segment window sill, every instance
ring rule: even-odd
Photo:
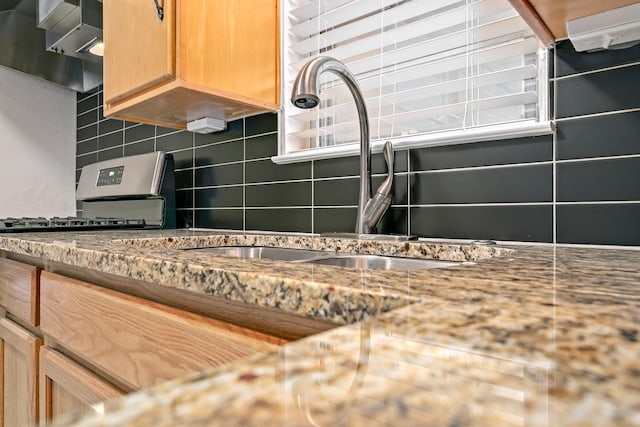
[[[545,135],[554,133],[555,127],[551,121],[541,122],[535,122],[531,121],[493,126],[482,127],[464,131],[459,130],[423,135],[400,137],[391,139],[395,151],[408,149],[461,144],[500,140],[524,137]],[[354,156],[360,153],[359,144],[355,143],[305,150],[271,157],[272,161],[277,164],[288,164],[316,160]],[[385,140],[373,141],[371,145],[373,154],[381,152]]]

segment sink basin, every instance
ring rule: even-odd
[[[456,266],[462,264],[461,262],[426,259],[393,257],[372,255],[350,254],[343,254],[332,252],[313,250],[269,247],[263,246],[230,246],[196,249],[195,251],[213,254],[232,256],[247,259],[261,259],[278,260],[299,263],[311,263],[332,266],[368,270],[406,270],[440,268]]]
[[[460,265],[460,262],[444,261],[439,260],[392,257],[369,255],[340,255],[307,260],[302,262],[367,270],[409,270],[418,269],[441,268]]]
[[[296,261],[300,262],[328,254],[326,252],[301,249],[279,248],[260,246],[230,246],[228,247],[219,247],[195,249],[195,251],[214,254],[225,255],[248,259],[264,259],[290,261]]]

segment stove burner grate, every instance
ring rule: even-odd
[[[0,232],[23,232],[46,231],[78,231],[89,230],[112,229],[137,228],[145,228],[146,225],[143,219],[103,218],[56,217],[50,218],[39,217],[35,218],[13,218],[9,217],[0,219]]]

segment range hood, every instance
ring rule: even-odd
[[[94,88],[102,83],[102,58],[96,57],[88,59],[76,54],[81,46],[71,47],[66,43],[76,39],[55,26],[56,21],[55,17],[61,16],[60,11],[55,15],[50,16],[50,20],[44,20],[46,26],[58,29],[54,31],[37,27],[39,10],[42,3],[35,0],[1,0],[0,5],[0,65],[38,77],[80,92],[85,92]],[[76,22],[73,32],[84,33],[83,28],[93,27],[97,28],[95,19],[87,17],[87,12],[83,14],[82,9],[88,2],[76,1],[74,12],[69,16],[70,12],[63,15],[71,22]],[[94,1],[100,8],[100,18],[99,29],[101,38],[101,3]],[[54,1],[49,10],[55,11]],[[59,48],[64,45],[64,49]]]
[[[95,62],[102,62],[102,57],[89,53],[89,49],[95,44],[102,41],[102,4],[96,0],[38,0],[38,27],[46,30],[46,50],[53,52]]]

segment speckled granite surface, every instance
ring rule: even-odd
[[[363,272],[313,265],[290,265],[280,262],[238,260],[175,250],[193,240],[216,241],[224,236],[187,238],[188,232],[165,233],[163,240],[131,241],[131,234],[37,235],[0,237],[0,249],[44,257],[74,265],[147,280],[161,280],[163,286],[172,286],[165,276],[176,278],[174,286],[272,306],[307,315],[337,319],[344,323],[373,317],[286,345],[276,353],[264,354],[194,376],[167,383],[97,407],[101,413],[61,420],[60,425],[95,426],[255,425],[260,426],[628,426],[640,424],[640,250],[529,246],[481,248],[427,244],[423,250],[442,259],[460,256],[475,263],[452,268],[421,271]],[[306,300],[329,297],[332,304]],[[222,279],[232,280],[228,291],[216,288],[227,286]],[[358,243],[340,241],[341,248]],[[262,293],[255,293],[262,280]],[[300,298],[295,304],[286,300]]]

